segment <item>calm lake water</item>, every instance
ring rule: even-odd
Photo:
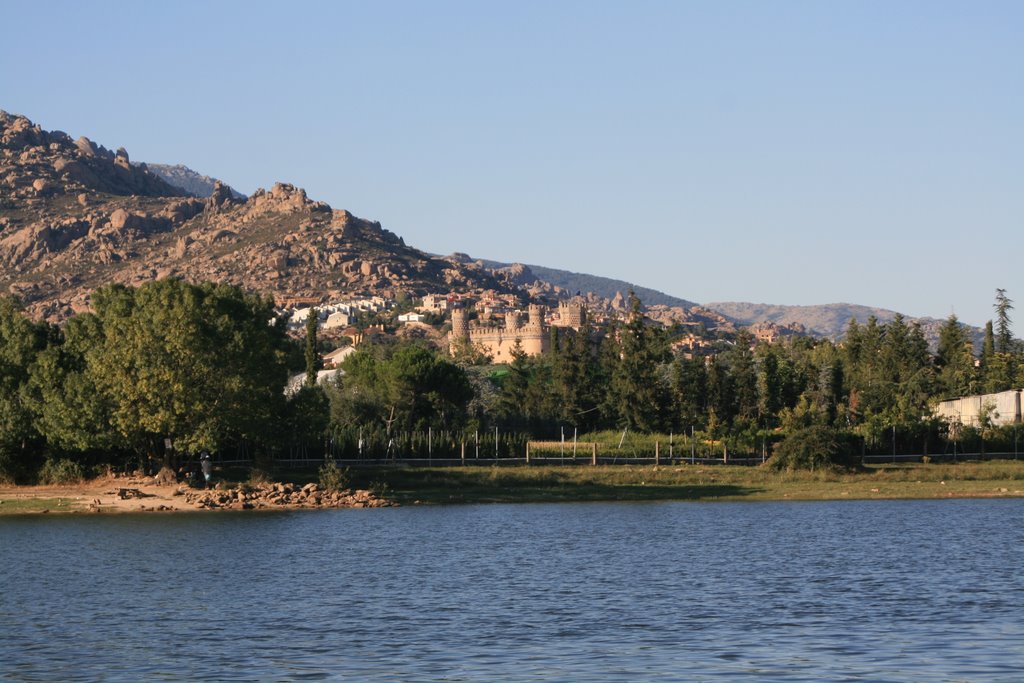
[[[467,506],[306,512],[0,518],[0,679],[14,681],[189,680],[528,681],[1024,681],[1024,500],[795,503],[633,503]]]

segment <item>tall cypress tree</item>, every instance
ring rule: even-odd
[[[1012,321],[1009,312],[1013,310],[1012,300],[1007,297],[1005,289],[999,288],[996,291],[996,299],[994,305],[996,313],[995,346],[995,350],[1000,353],[1008,353],[1012,351],[1013,339],[1011,328]]]
[[[312,307],[308,315],[305,327],[305,385],[309,387],[316,386],[318,372],[322,363],[318,351],[317,331],[318,329],[318,311],[316,307]]]

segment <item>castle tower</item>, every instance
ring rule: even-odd
[[[530,304],[528,308],[529,324],[532,327],[538,328],[542,327],[544,318],[543,307],[538,304]]]
[[[585,317],[585,310],[581,302],[574,300],[570,302],[559,302],[559,325],[565,327],[570,327],[577,330],[583,325]]]
[[[520,325],[518,312],[509,310],[505,315],[505,327],[506,331],[513,333],[518,330]]]
[[[453,339],[469,337],[469,325],[465,309],[463,308],[454,308],[451,313],[452,325],[452,329],[451,334]]]

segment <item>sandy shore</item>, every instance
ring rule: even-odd
[[[72,485],[36,486],[0,486],[0,513],[50,513],[172,511],[193,511],[198,508],[186,502],[184,492],[191,490],[181,485],[156,485],[151,478],[118,478],[111,477],[91,480]]]
[[[181,484],[158,484],[151,478],[106,477],[70,485],[40,486],[0,486],[0,515],[24,514],[172,512],[213,510],[296,509],[386,507],[394,504],[390,501],[378,498],[368,491],[344,491],[336,493],[320,491],[314,483],[303,487],[282,483],[269,484],[256,488],[203,490],[190,488]]]

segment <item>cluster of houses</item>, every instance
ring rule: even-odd
[[[291,308],[288,318],[288,325],[291,330],[299,329],[305,326],[310,313],[315,307],[319,320],[318,328],[326,330],[347,328],[353,324],[360,313],[375,313],[388,310],[394,306],[394,302],[378,296],[334,302],[318,305],[314,302],[304,306]]]

